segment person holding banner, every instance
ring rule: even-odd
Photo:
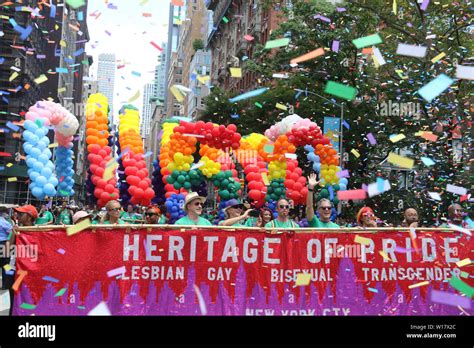
[[[35,224],[38,225],[53,225],[54,223],[54,217],[52,213],[48,210],[47,206],[43,204],[40,211],[39,217],[38,218],[38,213],[36,213],[36,220]],[[36,207],[35,210],[37,212]]]
[[[253,211],[253,209],[247,209],[242,215],[242,210],[244,209],[244,205],[240,201],[236,199],[232,199],[227,202],[227,206],[223,209],[225,216],[226,220],[221,221],[219,224],[221,226],[232,226],[237,227],[246,226],[241,223],[249,217],[249,213]]]
[[[313,202],[313,193],[314,189],[319,183],[316,179],[316,174],[312,173],[308,178],[308,192],[306,204],[306,215],[308,222],[308,227],[325,228],[339,228],[341,227],[330,220],[332,211],[332,204],[330,200],[324,198],[318,201],[317,206],[317,210],[319,213],[319,218],[315,215],[314,211]]]
[[[145,223],[148,224],[165,224],[166,220],[163,221],[163,216],[159,208],[155,206],[151,206],[146,209],[145,216]]]
[[[295,222],[289,218],[289,213],[290,207],[289,203],[287,199],[282,198],[277,201],[276,210],[278,214],[277,218],[265,224],[264,228],[299,228],[300,226]]]
[[[415,208],[409,208],[405,210],[404,215],[404,219],[401,225],[401,227],[408,227],[415,228],[419,227],[418,222],[419,224],[419,220],[418,213]]]
[[[106,204],[105,209],[106,207],[106,213],[103,218],[101,222],[103,224],[117,224],[121,225],[126,223],[118,217],[120,217],[121,206],[119,202],[115,200],[111,200]]]
[[[207,198],[199,196],[197,192],[193,192],[187,194],[183,208],[186,213],[186,215],[175,222],[175,225],[189,225],[208,226],[212,226],[211,222],[201,217],[203,210],[203,206]]]
[[[443,225],[443,227],[449,227],[449,224],[455,225],[463,228],[467,228],[469,227],[468,223],[464,220],[464,212],[463,208],[460,204],[454,203],[456,204],[451,204],[448,208],[448,223]]]

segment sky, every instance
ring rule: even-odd
[[[87,23],[90,36],[90,40],[86,47],[87,53],[93,56],[94,62],[91,68],[91,76],[97,77],[98,54],[103,53],[115,53],[118,66],[125,64],[124,68],[116,70],[115,81],[114,111],[116,119],[120,107],[125,104],[140,90],[140,97],[131,103],[142,112],[143,100],[143,87],[146,83],[153,82],[155,69],[160,51],[149,43],[152,41],[161,47],[163,42],[167,42],[168,22],[170,0],[89,0]],[[145,17],[142,13],[149,13],[152,17]],[[102,13],[96,18],[98,13]],[[137,76],[137,72],[142,76]]]

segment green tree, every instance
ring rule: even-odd
[[[287,47],[266,51],[262,45],[256,45],[253,56],[243,64],[243,68],[257,73],[263,86],[271,87],[269,91],[258,97],[231,104],[227,93],[215,89],[209,97],[204,119],[225,123],[235,121],[242,133],[262,132],[289,114],[275,108],[275,102],[293,105],[297,114],[309,118],[322,126],[324,116],[339,116],[340,109],[319,95],[332,99],[331,95],[325,94],[324,89],[328,79],[358,88],[357,98],[351,101],[333,100],[345,104],[345,119],[350,129],[344,129],[343,147],[349,158],[344,167],[351,171],[350,188],[357,188],[375,181],[378,176],[391,181],[391,191],[365,200],[364,204],[372,206],[381,217],[397,223],[404,209],[412,205],[420,210],[425,225],[430,225],[446,211],[447,205],[461,197],[445,193],[447,183],[467,187],[472,183],[472,177],[463,169],[472,154],[472,133],[469,97],[469,81],[459,80],[429,104],[415,92],[442,73],[453,77],[456,64],[464,64],[472,54],[472,43],[469,30],[472,20],[468,3],[443,4],[431,3],[425,12],[416,1],[398,1],[397,15],[392,12],[392,2],[382,0],[350,1],[344,5],[345,10],[339,10],[324,1],[307,1],[295,0],[292,7],[282,8],[282,15],[286,17],[278,29],[273,31],[270,39],[288,37],[292,40]],[[382,37],[383,43],[376,45],[384,57],[386,64],[376,68],[371,54],[364,53],[353,44],[352,40],[377,33]],[[382,115],[382,106],[391,103],[412,103],[420,108],[419,115],[393,115]],[[427,55],[423,58],[395,55],[399,42],[427,47]],[[408,172],[386,162],[388,153],[400,153],[415,160],[415,166]],[[453,136],[456,127],[461,127],[464,160],[461,164],[453,161]],[[324,55],[291,67],[290,60],[320,47],[326,48]],[[439,139],[434,142],[427,141],[416,134],[421,131],[432,131]],[[344,209],[353,217],[361,204],[352,204]],[[426,156],[437,163],[428,168],[419,160]],[[427,192],[442,193],[442,202],[433,201]],[[414,184],[407,188],[399,183],[405,174]],[[394,134],[404,134],[406,138],[395,143],[388,138]],[[287,72],[289,79],[273,79],[275,72]],[[366,137],[371,132],[378,144],[371,145]],[[330,49],[335,40],[340,42],[339,52]],[[442,53],[446,55],[434,64],[432,59]],[[350,153],[353,149],[361,153],[359,158]],[[306,160],[305,156],[299,156],[300,166]],[[236,114],[240,115],[237,121],[230,116]],[[306,92],[297,93],[298,89]]]

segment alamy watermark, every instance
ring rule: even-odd
[[[378,103],[376,107],[378,112],[379,116],[389,116],[408,117],[410,116],[414,119],[419,119],[421,116],[421,104],[412,102],[392,102],[390,99],[387,104],[387,102]]]
[[[38,245],[34,244],[24,245],[20,245],[0,244],[0,258],[14,258],[18,259],[23,258],[29,259],[32,262],[37,262],[38,258]]]

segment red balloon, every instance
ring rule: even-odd
[[[132,186],[137,186],[140,181],[139,177],[137,176],[128,176],[126,179],[127,183]]]
[[[128,191],[129,194],[133,196],[137,188],[136,186],[130,186],[127,191]]]
[[[153,189],[151,188],[147,188],[144,193],[144,197],[148,200],[151,200],[155,195],[155,193]]]
[[[146,176],[145,172],[143,170],[139,170],[136,172],[136,176],[141,180],[143,180]]]
[[[130,201],[131,203],[135,205],[139,204],[140,200],[140,199],[134,196],[133,195]]]
[[[124,171],[126,176],[128,176],[132,175],[132,176],[136,175],[137,171],[138,171],[137,167],[127,166],[129,167],[126,167]]]
[[[102,178],[104,173],[104,168],[100,167],[99,166],[96,170],[95,175],[100,176],[98,177]]]
[[[107,156],[107,152],[103,149],[101,149],[98,153],[99,156],[103,157]]]
[[[293,187],[293,190],[297,192],[300,192],[302,190],[303,186],[301,183],[297,182],[296,182]]]
[[[97,154],[100,150],[101,149],[99,145],[97,144],[92,144],[88,145],[87,149],[89,153],[92,153]]]
[[[106,201],[110,200],[110,193],[104,192],[103,191],[100,197],[101,200]]]
[[[99,188],[95,188],[94,192],[94,196],[99,199],[100,199],[101,196],[104,191],[103,190]]]
[[[115,188],[114,187],[113,185],[109,184],[105,185],[105,186],[104,190],[110,194],[112,194],[113,193]]]
[[[295,184],[295,181],[291,179],[287,179],[286,181],[285,179],[285,187],[289,189],[293,189]]]
[[[147,182],[143,180],[139,182],[138,187],[144,190],[147,190],[145,189],[149,188],[149,186]]]
[[[250,192],[249,190],[248,196],[252,199],[256,201],[260,200],[262,195],[262,193],[260,191],[256,190],[251,190]]]
[[[101,179],[99,179],[96,186],[99,188],[104,189],[105,189],[106,184],[105,180]]]
[[[143,197],[144,193],[144,192],[141,188],[137,188],[134,193],[133,196],[133,197],[137,197],[135,198],[141,199]]]
[[[107,146],[103,148],[106,152],[108,156],[109,155],[111,154],[111,148],[108,146]]]

